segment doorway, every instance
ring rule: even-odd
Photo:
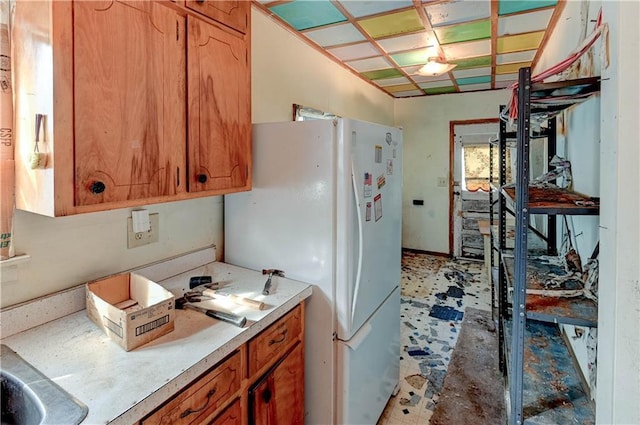
[[[479,230],[478,220],[489,220],[489,171],[490,163],[489,159],[490,141],[498,136],[499,120],[494,118],[450,122],[450,207],[449,244],[450,254],[455,258],[461,258],[482,260],[484,256],[483,237]]]

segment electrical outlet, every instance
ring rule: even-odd
[[[149,214],[150,230],[146,232],[139,232],[137,233],[133,232],[133,221],[131,217],[127,217],[127,245],[128,249],[146,245],[159,241],[159,213]]]
[[[445,177],[438,177],[437,180],[437,186],[440,187],[446,187],[447,185],[447,178]]]

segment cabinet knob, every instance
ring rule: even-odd
[[[106,186],[103,182],[99,181],[95,181],[90,185],[89,189],[91,193],[95,194],[99,194],[105,191],[106,187]]]
[[[262,398],[265,404],[267,404],[270,402],[272,395],[270,388],[266,388],[262,393]]]
[[[197,176],[197,181],[200,183],[206,183],[208,178],[206,174],[200,174],[198,175]]]

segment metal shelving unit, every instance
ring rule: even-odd
[[[545,137],[550,161],[555,152],[555,114],[573,104],[582,101],[599,91],[599,80],[585,79],[553,83],[531,84],[531,68],[521,68],[519,74],[515,184],[506,187],[506,174],[505,153],[509,139],[513,138],[513,132],[507,132],[505,123],[501,121],[500,132],[496,146],[500,162],[496,199],[490,199],[498,208],[498,227],[496,245],[501,263],[498,267],[500,362],[509,390],[509,424],[537,423],[565,417],[581,417],[586,424],[592,421],[593,412],[571,361],[569,352],[560,335],[557,324],[562,323],[593,327],[597,326],[597,303],[584,296],[568,298],[528,294],[544,288],[546,277],[562,275],[563,270],[532,254],[530,243],[536,235],[545,238],[548,256],[556,255],[556,215],[597,215],[599,211],[598,201],[564,189],[549,187],[530,186],[530,151],[532,138]],[[530,217],[533,213],[548,217],[546,236],[532,228]],[[532,113],[547,120],[547,128],[534,133],[530,130]],[[508,232],[507,217],[510,213],[516,216],[513,231],[513,249],[507,246]],[[568,289],[581,289],[582,282],[569,280],[564,283]],[[550,358],[541,347],[556,351],[565,361]],[[563,385],[548,385],[555,379]]]

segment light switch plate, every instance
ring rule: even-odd
[[[131,217],[127,217],[127,245],[128,249],[134,248],[157,242],[159,239],[159,213],[149,214],[150,228],[149,232],[143,232],[135,233],[133,230],[133,221]]]
[[[438,177],[437,182],[437,186],[440,187],[446,187],[447,185],[447,178],[445,177]]]

